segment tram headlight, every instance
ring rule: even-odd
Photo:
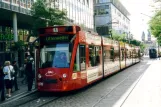
[[[38,74],[38,79],[41,79],[42,78],[41,74]]]
[[[68,75],[64,73],[63,76],[63,78],[66,78],[67,76]]]

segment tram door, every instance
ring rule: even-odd
[[[34,55],[35,57],[34,63],[35,67],[34,65],[35,69],[34,67],[35,73],[35,88],[37,88],[37,74],[39,66],[39,50],[37,49],[36,48],[34,53],[36,54]]]

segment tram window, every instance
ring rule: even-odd
[[[95,47],[96,51],[96,66],[100,64],[100,55],[101,47],[97,47],[99,46]]]
[[[101,51],[101,47],[96,46],[98,47],[93,46],[89,46],[89,60],[90,66],[94,67],[95,66],[96,66],[100,64],[100,56],[99,52]]]
[[[80,65],[81,71],[86,69],[86,53],[85,48],[86,50],[85,45],[81,45],[79,46],[80,50],[79,48],[80,52],[79,51],[80,55]]]
[[[74,66],[74,72],[80,71],[80,62],[79,64],[80,61],[79,54],[80,56],[79,47],[78,45],[77,52],[75,57]]]
[[[55,45],[45,46],[41,49],[41,53],[40,55],[42,68],[52,67],[61,68],[69,68],[70,63],[71,53],[69,50],[69,44],[57,44]]]

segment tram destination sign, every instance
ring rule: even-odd
[[[58,36],[44,36],[40,37],[40,42],[44,44],[48,44],[60,42],[69,42],[70,40],[70,36],[68,35],[60,35]]]

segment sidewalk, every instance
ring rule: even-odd
[[[36,91],[35,87],[35,83],[33,84],[32,91],[30,92],[28,92],[27,84],[26,83],[22,84],[21,82],[23,78],[17,78],[17,81],[19,90],[15,91],[15,87],[13,85],[13,91],[11,95],[12,95],[10,99],[9,97],[8,100],[6,97],[6,100],[2,102],[0,100],[0,104],[8,102],[14,99],[14,100],[25,96],[32,93]]]
[[[122,103],[121,107],[161,107],[161,60],[158,60],[157,58],[157,60],[149,62],[148,63],[152,65],[147,69],[138,83],[131,93],[127,98],[123,104]]]

